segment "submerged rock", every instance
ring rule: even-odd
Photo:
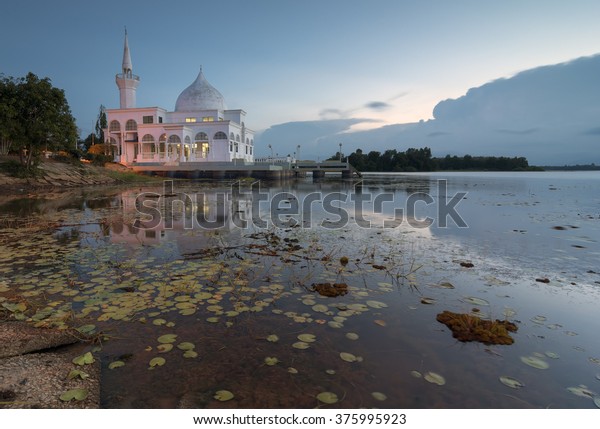
[[[445,324],[453,333],[453,337],[463,342],[474,341],[482,342],[487,345],[495,344],[502,345],[509,345],[515,341],[509,334],[509,332],[516,332],[518,328],[514,323],[507,321],[503,321],[496,319],[495,321],[487,320],[482,320],[481,318],[467,314],[455,313],[448,311],[444,311],[436,316],[436,320],[441,323]]]
[[[36,328],[24,322],[5,322],[0,324],[0,358],[10,357],[57,347],[75,343],[80,341],[73,331],[45,328]]]

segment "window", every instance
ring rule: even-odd
[[[143,116],[143,123],[146,124],[152,124],[153,122],[153,116]]]
[[[147,134],[143,136],[142,141],[144,143],[150,143],[154,142],[154,137],[152,135],[148,134]]]
[[[163,118],[159,116],[158,119],[158,123],[163,123]]]
[[[137,124],[135,120],[131,119],[126,122],[126,131],[137,131]]]
[[[240,142],[240,136],[238,135],[236,135],[236,141],[239,142]]]
[[[252,149],[254,148],[250,147],[250,155],[252,155],[253,150]]]
[[[116,132],[120,131],[120,124],[118,121],[114,120],[110,122],[109,131],[112,132]]]
[[[193,117],[187,117],[185,120],[186,123],[193,123],[197,122],[197,118]]]
[[[185,144],[191,144],[191,138],[189,136],[185,136],[184,140]]]
[[[214,121],[214,117],[203,117],[203,122],[212,122]]]
[[[181,143],[179,136],[175,135],[170,135],[168,139],[168,143]]]
[[[195,137],[195,141],[208,141],[208,136],[207,134],[203,132],[198,132]]]
[[[227,137],[226,134],[222,132],[218,132],[214,135],[214,139],[225,139],[226,141]]]
[[[234,143],[230,142],[229,147],[229,151],[232,152],[233,150],[233,144]]]
[[[231,132],[230,135],[230,140],[235,140],[235,136],[234,133]]]

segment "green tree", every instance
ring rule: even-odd
[[[106,113],[105,106],[101,104],[99,110],[97,120],[95,126],[95,135],[97,139],[97,143],[104,143],[104,131],[107,127],[107,118]]]
[[[22,78],[3,78],[1,91],[3,96],[1,100],[0,115],[3,125],[6,119],[8,124],[1,126],[2,137],[11,141],[14,149],[19,150],[22,165],[29,171],[39,160],[43,150],[58,150],[72,147],[77,138],[77,129],[63,90],[53,87],[49,78],[41,79],[31,72]]]

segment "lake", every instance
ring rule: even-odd
[[[277,183],[177,182],[121,188],[90,188],[25,197],[0,198],[0,302],[16,318],[42,326],[75,327],[95,340],[80,345],[82,353],[90,351],[102,364],[102,406],[109,408],[315,408],[593,408],[600,405],[600,320],[600,172],[366,174],[361,182],[328,180],[313,183],[311,179]],[[439,317],[454,313],[463,330],[484,322],[513,323],[509,343],[493,344],[492,334],[462,342]],[[26,303],[26,309],[15,309],[16,300]]]

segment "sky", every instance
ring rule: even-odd
[[[432,119],[434,107],[442,100],[460,98],[471,88],[535,67],[559,63],[600,52],[600,2],[596,0],[505,0],[501,1],[469,0],[324,0],[136,1],[98,1],[76,0],[31,1],[23,0],[4,7],[0,16],[0,72],[7,76],[23,76],[30,71],[41,77],[49,77],[54,85],[64,90],[83,137],[92,131],[100,105],[117,109],[119,101],[114,75],[120,73],[125,25],[127,29],[134,71],[142,79],[137,91],[137,106],[159,106],[173,111],[177,95],[195,79],[201,65],[207,80],[223,94],[229,108],[247,111],[247,126],[259,132],[281,123],[355,118],[352,131]]]

